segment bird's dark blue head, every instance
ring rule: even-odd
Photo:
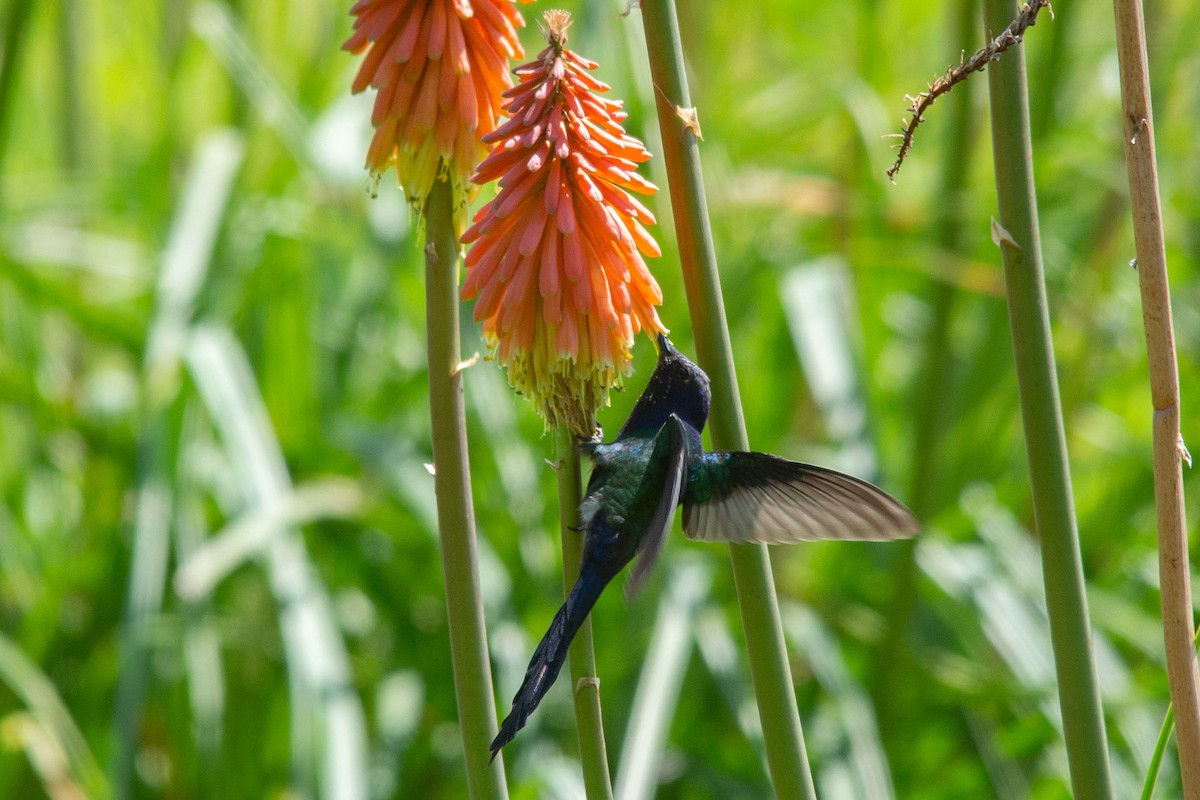
[[[698,432],[703,430],[710,409],[711,397],[708,377],[697,365],[675,349],[665,334],[659,334],[657,340],[659,352],[657,365],[646,388],[633,409],[622,431],[636,432],[657,430],[673,412]]]

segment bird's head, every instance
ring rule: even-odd
[[[701,431],[706,423],[711,401],[711,396],[708,377],[697,365],[677,350],[664,333],[657,336],[658,362],[645,390],[635,406],[626,425],[629,430],[654,429],[662,425],[672,412],[697,431]]]

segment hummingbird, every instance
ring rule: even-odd
[[[590,457],[594,465],[579,510],[580,530],[585,538],[579,576],[535,651],[509,713],[490,747],[492,758],[512,740],[556,680],[568,652],[568,646],[607,585],[636,557],[625,591],[631,596],[645,582],[660,554],[678,506],[683,506],[683,531],[688,538],[701,541],[743,543],[785,543],[829,539],[873,541],[912,537],[920,530],[916,519],[902,503],[868,482],[828,469],[758,452],[705,452],[701,437],[710,409],[711,397],[708,375],[674,347],[665,334],[658,334],[658,365],[615,440],[604,444],[598,436],[579,445],[581,452]]]

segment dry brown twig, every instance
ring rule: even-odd
[[[923,114],[939,97],[949,92],[954,86],[963,81],[973,72],[982,71],[990,63],[999,59],[1002,53],[1022,41],[1025,31],[1036,23],[1037,17],[1042,8],[1049,9],[1052,20],[1053,14],[1049,0],[1036,0],[1030,3],[1023,3],[1019,14],[1007,28],[969,58],[961,59],[958,67],[952,67],[930,84],[928,90],[915,96],[905,95],[910,102],[909,112],[911,116],[902,133],[890,135],[902,139],[895,162],[885,173],[894,184],[895,176],[911,148],[916,128],[924,121]]]

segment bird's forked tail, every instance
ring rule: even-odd
[[[525,678],[513,701],[511,710],[490,746],[493,760],[500,749],[513,739],[555,681],[567,656],[569,645],[605,587],[613,576],[607,573],[594,562],[584,562],[579,577],[532,656]]]

